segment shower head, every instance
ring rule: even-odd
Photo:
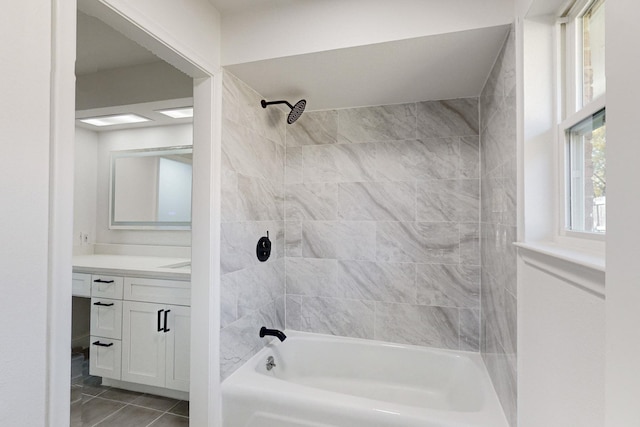
[[[262,107],[265,108],[269,105],[276,104],[280,104],[285,103],[291,110],[287,118],[287,124],[293,124],[302,114],[306,106],[306,100],[303,99],[299,101],[294,105],[292,105],[288,102],[284,100],[267,102],[268,101],[262,100],[261,103]]]

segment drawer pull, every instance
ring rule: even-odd
[[[99,341],[97,341],[92,344],[94,345],[104,347],[110,347],[114,345],[114,343],[104,344],[106,343],[102,343]]]
[[[104,283],[108,284],[110,283],[114,283],[114,280],[107,280],[97,279],[92,282],[97,283]]]
[[[100,306],[109,307],[114,305],[114,303],[108,303],[96,302],[92,305]]]

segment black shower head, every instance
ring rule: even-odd
[[[302,114],[306,106],[306,100],[303,99],[299,101],[294,105],[292,105],[288,102],[284,100],[267,102],[268,101],[262,100],[261,103],[262,107],[265,108],[269,105],[276,104],[280,104],[284,103],[284,104],[288,105],[291,110],[287,118],[287,123],[290,124],[294,123]]]

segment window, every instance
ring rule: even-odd
[[[600,111],[567,130],[566,141],[566,156],[568,160],[566,168],[568,175],[566,180],[568,199],[566,228],[573,231],[586,232],[597,232],[601,233],[606,231],[606,164],[605,159],[606,137],[605,110]]]
[[[563,197],[564,201],[564,219],[561,234],[577,236],[604,234],[606,230],[606,131],[605,94],[606,90],[605,75],[605,0],[578,0],[566,15],[566,23],[562,25],[564,41],[564,120],[560,126],[561,136],[564,146],[562,151],[565,182]]]
[[[605,9],[604,0],[598,0],[590,6],[582,18],[582,55],[583,105],[586,105],[605,93],[605,38],[604,25],[605,27],[604,15]]]

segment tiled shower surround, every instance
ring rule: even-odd
[[[284,329],[285,262],[284,257],[284,205],[283,201],[285,116],[279,108],[262,109],[258,94],[229,73],[225,73],[223,79],[222,175],[221,277],[221,376],[226,377],[260,349],[267,341],[258,337],[258,332],[261,326]],[[272,253],[268,261],[261,263],[256,256],[256,246],[259,238],[268,232],[272,243]]]
[[[261,108],[259,94],[225,71],[223,96],[222,295],[221,368],[224,379],[269,341],[258,337],[260,325],[288,329],[481,352],[511,424],[515,427],[515,301],[515,253],[510,243],[516,240],[515,115],[515,50],[511,33],[479,99],[474,98],[322,111],[306,111],[294,125],[286,125],[285,113],[277,107]],[[262,264],[255,257],[256,242],[268,229],[275,253]]]
[[[517,425],[516,349],[517,303],[516,274],[516,253],[512,242],[517,241],[517,227],[516,122],[515,35],[511,31],[484,88],[480,98],[481,162],[481,191],[482,195],[481,212],[482,318],[482,355],[509,422],[512,427]]]
[[[287,128],[285,178],[286,324],[289,329],[438,347],[479,351],[480,270],[479,263],[479,203],[478,99],[472,98],[304,113],[299,121]]]

